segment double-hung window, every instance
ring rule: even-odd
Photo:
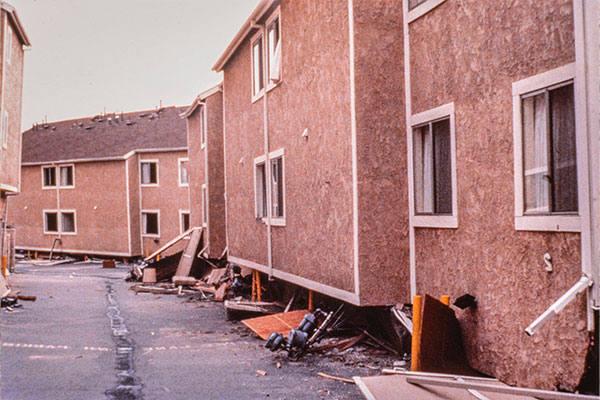
[[[65,234],[76,234],[76,214],[74,210],[63,210],[59,211],[53,210],[44,210],[44,233],[49,234],[56,234],[60,233]]]
[[[412,152],[413,209],[413,226],[449,228],[457,228],[457,205],[455,159],[454,117],[454,105],[452,103],[412,116],[411,120]]]
[[[282,61],[281,38],[281,25],[280,10],[278,7],[267,19],[264,26],[267,28],[261,28],[252,38],[251,42],[252,88],[252,100],[255,101],[262,96],[265,90],[269,90],[276,86],[281,80],[281,65]]]
[[[141,182],[142,186],[158,186],[158,161],[154,160],[144,160],[140,162],[141,178]]]
[[[142,235],[145,236],[156,237],[160,236],[159,215],[159,211],[155,210],[142,210]]]
[[[255,180],[255,208],[256,218],[263,221],[268,217],[269,207],[271,214],[271,221],[272,225],[284,226],[286,224],[285,219],[285,200],[284,159],[283,148],[282,149],[269,153],[269,175],[267,178],[266,159],[264,156],[259,157],[254,160]],[[267,189],[270,189],[271,200],[269,205]]]
[[[202,105],[199,110],[200,126],[200,136],[201,148],[205,148],[206,146],[206,116],[205,105]]]
[[[262,33],[260,33],[254,37],[252,41],[252,81],[253,99],[255,99],[262,95],[264,88],[264,74],[263,67],[264,69],[263,54],[263,38]]]
[[[13,31],[7,20],[7,33],[6,54],[6,60],[9,65],[11,62],[12,57],[13,37]]]
[[[183,233],[190,229],[190,212],[187,210],[180,210],[180,233]]]
[[[574,77],[575,69],[573,63],[569,65],[513,83],[514,140],[515,144],[515,227],[519,230],[579,231],[577,164],[575,117]]]
[[[268,76],[269,80],[268,84],[269,88],[275,86],[281,79],[281,37],[280,32],[281,28],[280,19],[280,15],[279,10],[271,16],[267,22],[267,45],[268,67]]]
[[[179,186],[189,186],[188,164],[188,159],[186,158],[180,158],[179,161]]]
[[[60,187],[63,188],[73,188],[74,186],[74,166],[72,165],[64,165],[59,167],[60,179]]]
[[[45,166],[43,167],[42,168],[42,187],[45,188],[55,188],[57,183],[56,180],[56,167],[52,166]]]

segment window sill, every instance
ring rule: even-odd
[[[580,216],[556,215],[528,215],[524,216],[515,216],[515,230],[520,231],[535,231],[558,232],[581,232],[581,220]]]
[[[141,187],[159,187],[159,184],[140,184]]]
[[[286,219],[284,218],[271,218],[271,226],[286,226]],[[257,222],[259,222],[262,224],[267,225],[267,218],[261,217],[263,218],[257,218]]]
[[[429,0],[409,11],[407,17],[408,23],[412,22],[424,15],[444,2],[446,0]]]
[[[264,89],[261,89],[258,93],[252,96],[252,103],[254,103],[261,99],[264,95],[265,91]]]
[[[57,231],[45,231],[44,234],[47,235],[59,235],[59,232]]]
[[[189,187],[189,183],[184,184],[180,183],[179,184],[178,186],[181,187]]]
[[[75,232],[61,232],[61,235],[69,235],[73,236],[78,234]]]
[[[73,185],[71,186],[59,186],[60,189],[73,189],[76,187]]]
[[[57,189],[57,186],[42,186],[42,190],[46,190]]]
[[[458,228],[458,217],[449,215],[414,215],[412,218],[412,223],[413,227],[430,228]]]
[[[149,238],[160,238],[160,234],[142,234],[142,237]]]

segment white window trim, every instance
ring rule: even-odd
[[[206,184],[202,184],[201,186],[201,190],[202,196],[201,194],[202,206],[202,226],[207,228],[208,224],[208,219],[210,218],[209,211],[209,198],[208,188]]]
[[[200,131],[200,148],[202,149],[206,148],[207,140],[207,125],[206,127],[207,120],[206,103],[200,105],[200,118],[201,122]]]
[[[74,189],[75,187],[75,164],[62,164],[56,166],[56,175],[57,185],[62,189]],[[72,178],[73,184],[71,185],[61,185],[61,172],[60,174],[61,167],[68,167],[71,166],[72,168]]]
[[[258,32],[253,35],[250,41],[251,73],[251,85],[252,103],[254,103],[263,97],[267,84],[264,80],[265,56],[265,39],[261,28]],[[262,36],[262,49],[261,60],[263,64],[263,88],[255,93],[254,86],[254,53],[253,49],[254,43]]]
[[[43,224],[43,228],[44,234],[49,235],[56,235],[60,234],[60,214],[59,210],[53,209],[43,209],[43,215],[42,213],[43,221],[42,219]],[[47,231],[46,216],[47,213],[56,213],[57,215],[57,231]]]
[[[283,190],[282,188],[283,196],[283,217],[270,217],[272,227],[273,226],[286,226],[286,209],[287,205],[286,196],[285,159],[284,150],[285,149],[281,148],[269,153],[269,164],[274,159],[281,158],[282,160]],[[253,172],[254,180],[254,190],[255,218],[260,219],[263,223],[267,223],[267,217],[258,218],[256,180],[256,166],[259,164],[265,164],[265,168],[271,168],[271,164],[267,165],[265,155],[261,155],[261,156],[254,158],[254,168]],[[267,203],[267,215],[272,214],[272,204]],[[266,182],[267,185],[271,185],[273,182]],[[271,202],[273,196],[271,194]],[[265,174],[265,180],[267,175]]]
[[[422,16],[426,14],[447,0],[427,0],[413,9],[408,11],[407,19],[409,24]],[[409,0],[404,0],[407,1]]]
[[[14,35],[12,27],[11,27],[7,17],[5,21],[6,25],[7,38],[6,49],[6,58],[7,64],[11,64],[12,57],[13,35]]]
[[[2,122],[1,126],[2,134],[2,147],[5,149],[9,148],[8,147],[9,131],[9,114],[7,110],[4,110],[2,114]]]
[[[76,235],[77,233],[77,217],[76,210],[72,209],[61,209],[59,213],[58,214],[59,221],[58,222],[60,233],[63,235]],[[73,213],[74,217],[73,216],[74,220],[73,222],[74,226],[74,232],[66,232],[63,230],[62,221],[62,214],[65,213]]]
[[[513,105],[513,132],[514,154],[514,182],[515,230],[522,231],[548,231],[581,232],[581,219],[579,215],[528,215],[524,215],[523,180],[523,153],[521,95],[575,79],[576,71],[575,63],[571,63],[513,83],[512,87]],[[577,169],[583,168],[580,162],[579,152],[583,149],[577,148]],[[579,190],[582,183],[578,181],[578,192]]]
[[[144,209],[140,211],[141,222],[142,224],[141,229],[142,237],[144,237],[159,238],[160,236],[161,229],[160,216],[160,210],[158,209]],[[144,233],[143,224],[144,214],[157,214],[157,218],[158,232],[157,234],[150,234]]]
[[[158,187],[159,185],[159,160],[157,159],[140,159],[139,166],[139,174],[140,174],[139,178],[140,186],[143,187]],[[142,183],[142,164],[144,163],[155,163],[156,165],[156,183],[148,183],[146,184]]]
[[[270,56],[268,46],[268,30],[266,31],[267,37],[263,44],[266,48],[267,59],[264,61],[267,72],[267,80],[266,85],[267,91],[269,91],[276,87],[282,82],[283,78],[283,69],[281,64],[280,69],[280,77],[278,81],[272,81],[270,77]],[[281,6],[278,6],[273,12],[266,22],[265,27],[267,27],[277,18],[279,18],[278,23],[280,54],[284,53],[283,52],[282,45],[281,18],[281,14],[280,10]]]
[[[458,228],[458,198],[457,181],[456,158],[455,117],[455,110],[453,102],[411,116],[410,121],[410,130],[409,135],[408,150],[411,155],[413,154],[413,143],[414,127],[418,125],[448,117],[450,120],[450,130],[451,168],[452,204],[452,215],[417,215],[415,211],[416,205],[411,201],[411,222],[414,227],[443,228]],[[410,196],[415,196],[414,173],[414,158],[411,156],[412,161],[409,166],[409,179],[411,183],[411,191]]]
[[[190,210],[181,210],[180,208],[179,213],[180,232],[181,234],[185,232],[183,224],[183,215],[186,214],[188,215],[190,223],[190,228],[191,226],[191,215]]]
[[[41,180],[42,188],[43,190],[56,189],[59,183],[57,173],[57,166],[53,165],[42,165],[41,168]],[[45,185],[44,178],[44,170],[49,168],[53,168],[55,171],[55,185]]]
[[[182,178],[181,171],[182,171],[181,167],[181,163],[184,162],[188,162],[188,167],[189,167],[189,158],[186,157],[182,158],[178,158],[178,186],[183,187],[189,187],[189,168],[188,169],[187,167],[188,181],[187,183],[182,183],[181,178]],[[158,171],[158,166],[157,168],[157,173]],[[158,173],[157,176],[158,178]]]

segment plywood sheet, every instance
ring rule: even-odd
[[[181,258],[176,271],[175,276],[189,276],[190,271],[196,254],[197,249],[202,237],[203,230],[199,229],[195,229]]]
[[[440,386],[423,386],[410,384],[406,380],[406,376],[402,375],[381,375],[383,376],[359,377],[355,377],[354,379],[365,398],[371,400],[412,400],[416,399],[423,400],[473,400],[477,398],[465,389],[444,387]],[[490,400],[533,400],[533,397],[528,397],[486,392],[479,392]],[[505,385],[497,381],[496,385]],[[466,382],[470,381],[466,378]]]
[[[309,310],[298,310],[285,313],[276,314],[248,319],[241,321],[260,337],[265,341],[271,333],[276,332],[283,334],[285,336],[293,329],[297,328],[304,316]]]

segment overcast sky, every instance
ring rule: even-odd
[[[32,49],[25,53],[22,130],[29,129],[34,122],[41,122],[46,115],[49,122],[99,114],[106,108],[107,112],[152,109],[162,100],[164,105],[187,105],[201,92],[220,82],[221,76],[212,71],[212,67],[260,0],[7,0],[15,7],[32,45]]]

